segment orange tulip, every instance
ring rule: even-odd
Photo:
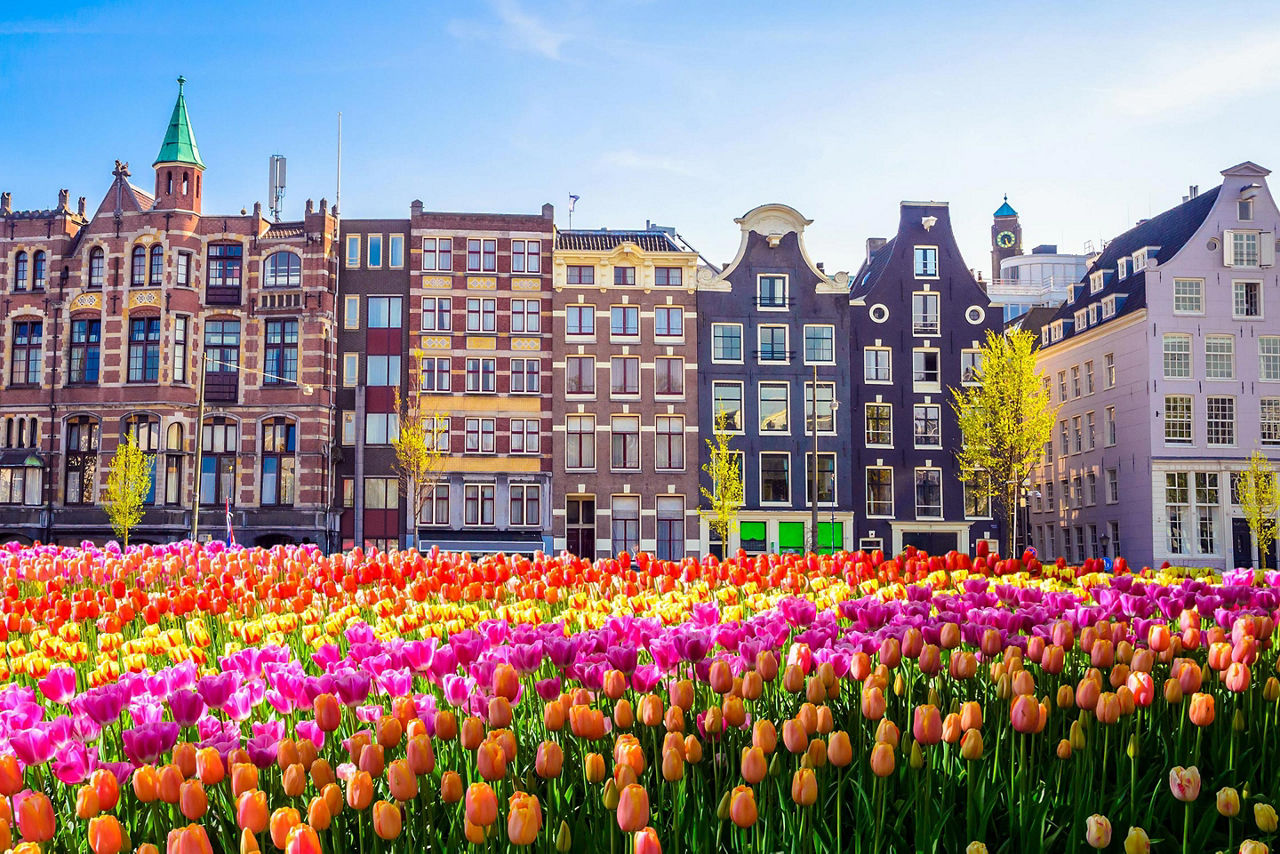
[[[584,763],[585,772],[588,782],[595,784],[600,782],[606,777],[606,768],[604,759],[599,753],[590,753],[585,756]]]
[[[289,829],[283,846],[285,854],[322,854],[323,850],[316,830],[304,823],[297,823]]]
[[[664,718],[664,710],[661,698],[652,694],[647,694],[639,700],[640,721],[646,726],[655,727],[661,724]],[[676,689],[673,687],[673,695]]]
[[[634,854],[662,854],[662,850],[659,838],[656,831],[651,827],[646,827],[636,834],[634,838]]]
[[[300,762],[287,766],[282,775],[282,788],[287,797],[298,797],[303,793],[306,783],[306,775]]]
[[[212,854],[212,847],[206,831],[201,825],[191,824],[184,828],[176,828],[169,831],[167,838],[167,854]]]
[[[282,771],[291,765],[300,763],[301,760],[297,744],[293,739],[286,737],[280,741],[277,747],[277,755],[276,764]]]
[[[131,777],[131,784],[136,798],[142,803],[150,803],[156,800],[159,794],[159,785],[158,776],[154,767],[150,765],[144,765],[134,771]]]
[[[877,742],[871,751],[869,762],[874,774],[879,777],[886,777],[894,772],[896,761],[893,747],[884,742]]]
[[[174,804],[178,803],[181,785],[184,779],[180,770],[175,764],[168,764],[159,769],[159,799],[167,804]]]
[[[558,701],[552,700],[544,706],[543,720],[544,728],[550,732],[560,731],[563,727],[565,723],[566,717],[563,707]]]
[[[362,811],[371,805],[373,796],[372,776],[367,771],[356,771],[348,781],[346,791],[346,801],[348,806],[358,811]]]
[[[203,817],[208,808],[208,800],[203,786],[198,779],[192,779],[184,782],[181,787],[179,803],[182,814],[190,821],[195,821]]]
[[[838,731],[831,734],[827,750],[828,759],[834,767],[842,768],[851,764],[853,758],[851,742],[848,732]]]
[[[1233,661],[1227,668],[1223,676],[1223,684],[1234,693],[1241,693],[1248,689],[1251,679],[1250,670],[1248,664]]]
[[[75,811],[76,817],[82,820],[86,820],[99,814],[100,809],[97,791],[90,785],[84,785],[77,789]]]
[[[875,739],[878,742],[884,742],[894,749],[898,748],[900,741],[900,732],[897,726],[892,720],[886,718],[881,720],[876,730]]]
[[[324,693],[317,696],[313,702],[313,712],[316,725],[321,731],[327,733],[335,731],[341,725],[342,707],[337,698],[332,693]]]
[[[382,716],[377,723],[377,742],[386,749],[390,749],[398,745],[403,735],[403,726],[397,718],[390,716]]]
[[[519,692],[520,685],[518,673],[512,665],[502,661],[495,667],[492,678],[492,688],[494,693],[510,701],[515,699]]]
[[[922,706],[917,706],[914,711],[913,734],[915,740],[923,746],[938,744],[942,738],[942,720],[939,711],[935,705],[927,704]]]
[[[1195,693],[1191,698],[1188,710],[1189,717],[1193,724],[1202,727],[1206,727],[1213,723],[1215,716],[1214,698],[1211,694]]]
[[[321,794],[312,798],[308,804],[306,822],[316,830],[322,832],[328,829],[332,821],[332,815],[326,800]]]
[[[1018,695],[1014,700],[1010,711],[1012,724],[1015,730],[1022,733],[1032,733],[1037,731],[1040,714],[1040,708],[1034,697],[1029,695]]]
[[[752,734],[752,742],[755,747],[759,747],[766,755],[772,754],[776,748],[777,740],[777,732],[772,721],[760,717],[753,723]]]
[[[817,801],[817,781],[813,769],[803,767],[794,771],[791,788],[791,795],[793,802],[802,807],[810,806]]]
[[[435,720],[435,734],[438,739],[445,742],[452,741],[458,734],[458,727],[456,717],[452,711],[446,710],[437,712]]]
[[[389,791],[393,798],[402,802],[412,800],[418,794],[418,779],[410,767],[406,759],[398,759],[389,764],[386,771]]]
[[[90,848],[93,854],[118,854],[124,847],[124,831],[117,818],[111,814],[91,818],[88,828],[88,839]]]
[[[663,778],[666,782],[675,782],[684,778],[684,771],[685,760],[682,742],[680,749],[666,748],[662,751],[661,764],[661,770]]]
[[[861,694],[861,702],[860,706],[863,717],[869,720],[878,720],[884,717],[887,705],[883,692],[878,686],[864,687]]]
[[[342,791],[336,783],[331,783],[324,786],[321,791],[321,796],[329,810],[331,817],[335,817],[341,814],[345,804],[344,796]]]
[[[754,790],[746,786],[738,786],[733,789],[730,799],[729,811],[730,817],[734,824],[740,828],[748,828],[754,825],[758,818],[758,810]]]
[[[684,739],[685,751],[685,759],[690,764],[699,764],[703,757],[703,751],[701,743],[691,734]]]
[[[633,783],[623,788],[620,793],[617,811],[617,821],[620,829],[624,832],[635,832],[640,830],[648,824],[649,816],[649,799],[647,791],[640,785]]]
[[[1094,711],[1099,722],[1105,724],[1113,724],[1118,721],[1122,710],[1121,700],[1116,694],[1108,692],[1100,695]]]
[[[188,742],[180,742],[173,748],[171,761],[181,772],[183,779],[193,777],[196,772],[196,746]]]
[[[463,795],[463,787],[460,775],[455,771],[450,770],[444,772],[441,778],[441,799],[446,803],[455,803],[462,799]]]
[[[375,834],[381,839],[394,840],[399,836],[403,828],[403,822],[400,807],[385,800],[380,800],[373,806],[373,822]]]
[[[804,753],[808,745],[808,736],[803,725],[798,720],[793,718],[785,722],[783,726],[783,741],[788,751],[794,754]]]
[[[763,750],[759,747],[743,748],[741,756],[741,772],[744,780],[749,784],[754,785],[764,779],[768,769],[768,763]]]
[[[489,739],[479,746],[476,757],[476,765],[478,773],[485,781],[495,781],[503,778],[506,774],[507,764],[506,753],[501,744]]]
[[[267,826],[269,819],[266,793],[257,789],[243,792],[236,800],[237,827],[250,830],[254,834],[261,833]]]
[[[629,700],[622,698],[615,702],[613,713],[613,721],[616,729],[625,730],[629,730],[634,726],[635,720],[634,710]]]
[[[694,700],[694,688],[693,684],[690,680],[686,679],[672,684],[669,693],[669,699],[671,704],[679,707],[684,711],[688,711],[692,708]]]
[[[520,846],[532,845],[542,827],[543,819],[540,804],[536,796],[528,793],[517,791],[510,796],[507,826],[508,838],[513,845]]]
[[[411,737],[407,744],[405,757],[411,771],[418,776],[431,773],[435,766],[435,755],[430,739],[424,732]]]
[[[298,810],[291,807],[282,807],[275,810],[270,816],[269,825],[270,836],[274,845],[278,848],[284,849],[289,833],[293,828],[301,823],[301,816]]]
[[[486,827],[496,821],[498,807],[496,795],[491,787],[486,783],[473,783],[466,791],[465,814],[467,820],[481,827]]]
[[[7,754],[0,757],[0,795],[10,797],[25,788],[25,782],[23,773],[14,754]]]
[[[513,719],[513,711],[510,702],[506,697],[498,696],[490,699],[488,704],[487,715],[488,722],[491,727],[500,728],[508,727]]]
[[[976,729],[970,729],[965,732],[961,740],[961,754],[964,759],[971,761],[981,758],[984,748],[983,739],[980,730]]]
[[[23,839],[32,842],[45,842],[53,839],[56,823],[52,805],[47,796],[39,792],[35,792],[23,799],[18,809],[18,824]]]
[[[564,757],[562,749],[558,743],[550,741],[544,741],[539,745],[535,759],[535,771],[540,778],[547,779],[559,777],[563,766]]]
[[[384,748],[379,744],[369,744],[362,747],[357,764],[359,770],[366,772],[372,777],[380,777],[385,771],[385,755]]]
[[[115,773],[107,769],[99,769],[90,776],[90,783],[97,792],[100,810],[107,811],[114,809],[119,800],[119,783]]]

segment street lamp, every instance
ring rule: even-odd
[[[1104,533],[1099,539],[1100,544],[1103,552],[1103,557],[1110,557],[1109,552],[1110,538],[1108,534]]]
[[[46,460],[44,460],[38,451],[30,454],[25,458],[23,465],[30,469],[41,469],[42,493],[45,497],[42,524],[42,539],[47,544],[51,538],[52,520],[52,485],[49,481],[50,473]]]
[[[834,459],[833,462],[833,499],[831,505],[831,520],[830,537],[831,553],[835,553],[836,511],[836,506],[838,502],[838,478],[836,477]],[[833,396],[832,408],[833,414],[833,430],[838,423],[838,411],[840,407],[840,401]],[[840,542],[843,548],[843,535]],[[815,389],[815,402],[816,400],[816,387]],[[815,457],[815,466],[817,465],[817,461]]]

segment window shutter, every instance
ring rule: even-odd
[[[1260,266],[1265,267],[1270,267],[1275,265],[1275,259],[1276,245],[1274,232],[1262,232],[1259,236]]]
[[[1234,232],[1231,230],[1224,230],[1223,235],[1223,266],[1230,267],[1234,266],[1233,245],[1233,238]]]

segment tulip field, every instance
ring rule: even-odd
[[[591,562],[566,555],[528,558],[411,551],[323,555],[312,546],[256,549],[182,543],[129,549],[0,546],[0,851],[35,852],[508,852],[1003,852],[1074,851],[1264,852],[1275,842],[1280,791],[1280,693],[1275,639],[1280,573],[1155,571],[1105,573],[1093,561],[1080,568],[986,555],[781,555],[661,562],[643,555]]]

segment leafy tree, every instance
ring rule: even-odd
[[[736,527],[738,514],[744,500],[743,476],[739,453],[731,449],[732,433],[728,413],[721,413],[716,419],[712,437],[706,440],[710,453],[708,462],[702,466],[702,470],[710,479],[712,488],[700,487],[702,497],[709,507],[700,512],[709,520],[709,526],[727,550],[730,535]]]
[[[132,434],[127,434],[124,442],[118,446],[109,466],[106,487],[105,508],[116,536],[122,540],[124,547],[128,547],[130,530],[142,520],[146,499],[152,488],[154,459],[139,448]]]
[[[1266,457],[1258,451],[1254,451],[1249,460],[1249,466],[1241,475],[1239,482],[1239,499],[1241,508],[1258,548],[1260,567],[1266,569],[1267,558],[1276,539],[1278,522],[1277,517],[1280,512],[1280,489],[1277,485],[1277,475],[1275,469]]]
[[[1050,440],[1057,409],[1051,405],[1049,388],[1036,368],[1037,337],[1028,331],[1014,330],[1003,336],[989,331],[981,350],[975,385],[953,389],[953,408],[957,416],[963,442],[957,456],[961,476],[976,503],[989,498],[1002,511],[1006,524],[1009,554],[1015,549],[1014,512],[1022,484],[1041,457],[1044,445]]]
[[[395,454],[394,468],[398,476],[400,491],[407,497],[416,543],[416,531],[424,508],[440,479],[449,450],[449,414],[424,411],[417,396],[410,401],[403,400],[398,389],[395,393],[395,406],[399,420],[399,432],[391,441]]]

